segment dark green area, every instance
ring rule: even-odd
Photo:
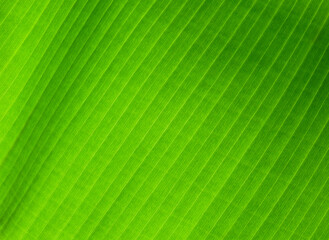
[[[329,0],[47,0],[0,0],[0,239],[79,239],[261,239],[313,239],[328,240],[329,234]]]

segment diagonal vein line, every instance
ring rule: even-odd
[[[94,66],[92,70],[93,70],[95,66]],[[60,122],[60,121],[59,120],[59,122]],[[53,132],[52,131],[52,133],[53,133]],[[38,156],[37,155],[37,157],[38,157]]]
[[[30,117],[28,118],[31,118],[31,114]],[[81,12],[80,11],[80,13],[81,13]],[[19,140],[19,137],[18,138]],[[3,181],[4,181],[4,180],[3,179]]]
[[[291,239],[294,235],[299,236],[304,235],[307,229],[309,228],[310,224],[315,222],[314,218],[317,216],[321,215],[320,211],[327,199],[321,195],[328,192],[327,190],[329,185],[328,182],[329,184],[328,179],[325,185],[325,188],[321,190],[321,192],[317,197],[317,199],[313,202],[301,221],[295,229],[289,239]],[[310,212],[314,209],[312,209],[315,205],[317,206],[317,210],[313,213],[313,217],[310,218],[307,223],[306,215],[310,214]],[[301,233],[298,233],[298,230],[302,228],[301,227],[304,222],[306,222],[306,224]],[[316,201],[320,201],[320,203],[318,205]]]
[[[319,166],[320,168],[322,162],[326,159],[327,155],[329,156],[329,150],[327,150],[322,159],[323,160],[319,162],[319,164],[314,171],[314,173],[310,176],[308,181],[305,184],[305,186],[297,197],[297,199],[293,204],[280,225],[277,229],[277,230],[273,235],[272,239],[279,231],[281,227],[285,227],[283,225],[294,208],[299,200],[300,200],[303,194],[307,189],[310,186],[312,178],[316,176],[315,173],[319,170]],[[325,186],[325,182],[322,187],[318,190],[316,196],[310,205],[311,206],[316,199],[317,197]],[[323,106],[325,102],[329,99],[329,97],[326,97],[322,104],[322,106]],[[288,185],[285,191],[286,192],[289,187]],[[327,77],[329,76],[328,73],[326,79],[328,79]],[[293,178],[292,180],[290,185],[292,184]],[[305,213],[305,215],[307,211],[306,209]],[[296,173],[295,175],[297,175],[297,170]],[[283,192],[282,197],[284,194]],[[326,164],[325,168],[327,166]],[[329,180],[328,178],[327,182]],[[326,81],[325,79],[324,81]],[[292,231],[291,233],[293,233]],[[329,162],[328,163],[329,165]],[[302,164],[301,165],[302,167]],[[301,219],[302,221],[302,218]]]
[[[192,136],[192,138],[193,138],[193,137]]]
[[[262,159],[267,151],[270,147],[273,142],[274,144],[274,139],[277,137],[279,130],[274,137],[272,139],[271,143],[269,144],[267,148],[260,157],[259,159]],[[250,172],[250,173],[246,179],[240,187],[236,194],[235,193],[234,199],[237,195],[239,191],[240,192],[247,180],[248,177],[249,179],[252,175],[252,172]],[[293,136],[296,131],[296,130],[290,135]],[[232,224],[231,228],[227,230],[227,233],[231,229],[233,225]],[[256,164],[252,171],[254,171],[254,168],[255,170],[257,164]],[[232,204],[233,204],[233,200],[229,203]],[[306,113],[307,112],[305,112],[304,117]],[[283,149],[281,152],[282,154]],[[225,212],[227,209],[226,207]],[[284,124],[283,122],[283,124],[282,127]],[[286,120],[287,122],[287,119]]]
[[[309,28],[309,27],[308,26],[308,28]],[[305,35],[305,32],[304,33]]]
[[[142,140],[144,139],[146,135],[150,130],[154,124],[154,122],[151,126],[151,127],[144,136]],[[156,120],[158,120],[159,117],[158,116]],[[165,111],[163,110],[160,114]],[[175,93],[177,93],[178,89],[177,90]],[[190,73],[192,71],[191,69]],[[183,83],[182,82],[182,84],[183,84]],[[170,101],[170,100],[169,99],[169,101]],[[166,103],[166,105],[167,105],[167,104]],[[180,107],[180,109],[181,109],[181,108]],[[172,122],[172,121],[171,120],[171,122]],[[169,122],[169,124],[170,124],[170,123]],[[166,129],[167,129],[167,128],[166,127]],[[138,146],[137,147],[138,149]],[[128,161],[129,161],[129,160],[128,159]]]
[[[329,217],[329,208],[326,212],[326,213],[323,217],[321,221],[318,225],[316,229],[314,229],[314,232],[312,234],[309,239],[315,239],[315,235],[319,229],[322,223],[325,224],[326,224],[328,223],[323,221],[327,220],[325,219]],[[325,231],[320,235],[319,235],[317,239],[322,239],[322,237],[325,232]]]
[[[6,182],[4,181],[6,180],[4,176],[3,179],[0,181]],[[10,150],[7,155],[4,159],[6,159],[8,157]],[[12,150],[14,147],[13,145]],[[19,139],[19,138],[20,137],[16,138]],[[18,141],[17,139],[16,141]],[[48,25],[48,27],[49,27],[49,26]]]
[[[252,74],[253,74],[255,70],[253,70],[253,73],[252,71],[251,75],[249,75],[248,79],[249,79]],[[181,202],[183,198],[184,198],[186,194],[184,194],[180,201]],[[180,179],[184,178],[183,177],[183,175],[181,175]],[[177,208],[176,206],[176,208],[172,210],[172,212]],[[237,100],[238,96],[238,94],[236,97]],[[266,50],[265,52],[264,50],[264,56],[265,54]],[[161,229],[158,230],[158,231],[159,232]],[[273,37],[272,42],[274,39]],[[246,81],[245,85],[247,83]],[[231,106],[233,104],[232,102]],[[193,186],[193,183],[192,184]]]
[[[0,77],[4,78],[4,83],[0,88],[0,126],[0,187],[0,235],[5,239],[116,239],[235,238],[278,238],[325,239],[329,233],[326,223],[329,216],[327,191],[329,180],[326,176],[328,165],[329,147],[326,143],[329,127],[327,82],[329,70],[326,66],[329,49],[328,35],[325,30],[329,23],[326,1],[248,0],[230,4],[229,0],[192,2],[159,1],[153,0],[115,2],[98,1],[74,0],[53,2],[49,0],[43,2],[14,0],[6,3],[0,0],[5,15],[0,17],[0,26],[4,31],[0,36],[0,53],[4,53],[4,60],[0,64]]]
[[[315,69],[317,68],[317,67],[321,61],[320,60],[317,64],[317,65]],[[298,169],[297,168],[297,172],[299,169],[302,164],[303,163],[301,163]],[[326,47],[326,50],[328,50],[328,44]],[[319,137],[320,135],[320,133],[316,139],[316,141]],[[298,147],[295,149],[295,153],[297,151]],[[324,52],[321,57],[321,59],[324,55]],[[306,85],[303,90],[304,91],[306,87]],[[304,162],[304,161],[306,157],[305,157],[303,161],[301,162]],[[314,69],[313,73],[313,75],[315,71]],[[311,151],[310,149],[309,153]],[[309,154],[308,152],[307,156]],[[272,186],[271,190],[273,188]],[[264,219],[263,223],[265,221]],[[261,227],[257,228],[260,229],[260,228]],[[253,234],[256,235],[256,234],[257,233]],[[273,208],[272,209],[273,211]]]
[[[267,214],[267,218],[263,220],[263,221],[262,225],[258,228],[258,230],[253,236],[253,237],[257,235],[257,234],[268,218],[277,204],[281,199],[281,198],[284,194],[287,189],[290,185],[292,181],[301,167],[305,161],[309,156],[309,155],[312,151],[314,148],[315,144],[313,146],[310,150],[307,155],[302,161],[299,165],[299,166],[292,177],[284,191],[276,202],[274,206],[272,207],[270,212]],[[329,121],[329,119],[328,119],[323,127],[321,131],[318,135],[315,141],[315,143],[319,140],[319,138],[322,134],[324,129],[329,126],[329,125],[327,125]],[[271,189],[276,185],[274,184]],[[286,165],[285,170],[287,167]],[[280,177],[282,174],[281,172]]]
[[[66,225],[69,223],[69,219],[68,218]],[[73,212],[74,215],[75,213],[77,210],[77,209]],[[74,216],[72,215],[70,218],[72,218]],[[118,121],[119,121],[119,120],[118,119]],[[82,204],[82,203],[81,202],[81,204]],[[81,226],[80,227],[81,229]]]
[[[322,109],[322,108],[317,112],[316,116],[318,116]],[[271,169],[270,169],[264,178],[266,178],[268,176]],[[309,108],[305,111],[307,112],[310,108],[312,106],[311,104],[307,107]],[[316,119],[313,119],[313,120],[311,125],[313,125]],[[291,136],[293,136],[296,131],[296,129],[295,129]],[[302,119],[301,120],[298,125],[299,126],[300,126]],[[304,133],[303,139],[304,139],[306,135]],[[279,155],[279,157],[282,153],[283,151],[283,149]],[[302,116],[305,117],[306,115],[306,113]],[[251,173],[248,175],[250,176],[253,174]],[[241,190],[244,187],[240,187]],[[310,129],[311,126],[309,126],[309,128],[307,129]],[[261,187],[256,188],[258,189]],[[310,130],[309,130],[308,130],[309,133]],[[298,147],[300,145],[299,143]],[[298,148],[297,146],[296,150]],[[232,200],[231,204],[233,202]],[[322,105],[324,104],[323,102]],[[282,126],[284,125],[283,123]],[[295,152],[294,150],[294,152],[293,155]],[[274,142],[273,140],[272,142]],[[275,185],[274,183],[273,185]]]
[[[3,51],[3,47],[12,36],[15,32],[19,26],[20,24],[27,15],[31,10],[34,5],[37,5],[35,0],[31,0],[33,1],[31,5],[29,6],[27,10],[21,18],[18,24],[12,29],[11,33],[7,35],[5,39],[1,42],[0,47],[0,52]],[[4,22],[10,14],[16,8],[14,8],[10,10],[10,11],[2,22],[0,26],[1,27]],[[4,69],[4,67],[1,67],[0,73],[0,77]],[[16,7],[18,1],[15,4]]]
[[[54,35],[55,36],[51,43],[50,43],[48,48],[47,51],[44,52],[42,57],[39,59],[41,59],[38,64],[36,68],[30,76],[28,81],[31,81],[32,78],[37,71],[37,70],[40,65],[42,61],[45,57],[48,50],[50,50],[50,46],[52,46],[52,45],[56,39],[57,35],[58,36],[63,34],[59,34],[59,33],[61,29],[65,24],[68,20],[70,15],[68,14],[63,22]],[[47,65],[45,67],[44,73],[46,69],[47,69],[51,61],[54,57],[56,55],[53,55],[53,56],[49,61]],[[70,10],[71,12],[76,5],[77,5],[77,1],[74,6],[70,8]],[[61,45],[64,39],[67,34],[67,32],[61,41],[60,43]],[[0,122],[3,122],[5,115],[4,115]],[[17,116],[17,118],[12,121],[15,122],[16,122],[18,118]],[[35,90],[36,92],[35,87],[33,92],[33,94]],[[1,141],[4,139],[1,139],[0,142],[1,144]],[[31,96],[27,99],[29,100]],[[28,103],[25,103],[25,107],[26,105]],[[22,111],[19,112],[22,114]],[[4,160],[6,158],[5,156]],[[38,82],[39,84],[39,81]]]
[[[327,149],[326,152],[319,162],[319,163],[313,173],[310,177],[306,184],[306,185],[301,192],[298,197],[299,198],[304,192],[304,191],[309,183],[310,183],[312,179],[315,175],[315,174],[319,168],[321,164],[325,160],[328,155],[329,151],[329,149]],[[277,230],[273,235],[271,239],[273,239],[273,236],[274,238],[277,232],[278,232],[284,221],[284,219],[281,224],[278,226]],[[285,192],[286,192],[290,185],[291,185],[292,181],[293,180],[291,180],[288,186],[286,187]],[[296,176],[300,168],[295,172],[295,173],[292,179]],[[294,206],[294,204],[290,209],[287,215],[286,216],[290,213]],[[324,184],[323,187],[319,190],[319,194],[321,190],[322,189],[324,188]],[[324,127],[328,127],[328,125],[325,125]],[[302,166],[302,164],[306,161],[302,161],[304,162],[300,165]],[[326,182],[328,182],[329,181],[328,178]],[[279,202],[281,198],[280,199],[276,202]],[[285,194],[283,193],[281,196],[282,196]],[[327,121],[327,124],[328,124],[329,121]],[[329,164],[328,162],[327,166]],[[295,203],[297,202],[296,200]],[[319,239],[321,239],[320,237]]]
[[[289,140],[290,142],[292,138],[296,132],[302,121],[302,119],[294,131],[291,135],[290,139]],[[279,155],[278,159],[281,156],[284,150],[284,148]],[[231,227],[231,228],[226,231],[229,232],[232,228],[235,222],[234,222]],[[318,115],[322,108],[320,108],[316,115],[316,116]],[[267,174],[264,178],[265,180],[266,176],[268,176],[271,169],[270,169]],[[310,104],[308,108],[308,111],[312,105]],[[261,158],[263,158],[263,157],[265,153],[265,152],[263,153]],[[314,119],[313,118],[312,123],[316,120]],[[250,172],[249,177],[253,174],[251,173]],[[244,187],[241,185],[240,189],[241,189]],[[257,191],[260,187],[260,186],[255,190]],[[305,112],[304,117],[305,119],[306,114]],[[243,211],[246,207],[245,207],[241,210]],[[320,105],[323,106],[324,102]],[[306,133],[303,136],[304,139]],[[233,204],[233,201],[230,203]],[[227,234],[223,237],[225,238],[225,237]],[[308,130],[310,127],[309,125]],[[274,162],[273,165],[275,164]],[[276,135],[278,135],[277,133]],[[274,138],[275,138],[274,136],[273,140]],[[273,142],[275,141],[271,141]],[[268,147],[267,149],[269,149]]]
[[[169,127],[165,128],[168,129],[168,128]],[[158,142],[158,141],[157,140],[157,142]]]
[[[329,216],[329,209],[328,209],[321,219],[319,223],[313,231],[310,237],[306,239],[315,239],[315,235],[318,233],[319,229],[320,228],[322,224],[326,224],[327,223],[326,218],[328,218]],[[322,239],[320,238],[322,236],[318,236],[319,238],[316,239]],[[324,233],[320,234],[322,235]]]
[[[0,71],[0,77],[1,77],[3,73],[8,66],[21,48],[21,47],[28,37],[34,28],[40,18],[44,12],[46,8],[50,5],[51,1],[49,0],[47,0],[47,3],[45,7],[41,10],[41,14],[38,15],[38,16],[33,23],[32,27],[30,29],[18,46],[16,46],[15,50],[9,58],[9,59],[6,60],[6,64],[4,66],[0,66],[1,70]],[[0,53],[1,51],[2,53],[3,47],[7,41],[9,41],[10,38],[8,37],[7,39],[0,49]],[[0,93],[0,99],[3,95],[4,93],[5,92],[1,90]],[[40,3],[41,6],[42,1],[40,1],[41,2],[38,2],[37,6],[38,8]],[[6,84],[5,84],[0,87],[6,87]],[[31,8],[30,8],[31,10],[33,5],[34,7],[34,4],[31,4]],[[18,24],[17,27],[21,25],[19,24]],[[23,20],[25,17],[21,19]],[[36,0],[34,3],[37,2]]]
[[[32,115],[35,110],[35,108],[29,115],[27,121],[23,127],[23,128],[20,132],[15,141],[16,144],[18,142],[20,138],[24,129],[27,125],[27,122],[31,121]],[[55,54],[52,58],[52,60],[50,61],[49,62],[46,67],[47,68],[46,70],[50,67],[50,64],[54,59],[56,55]],[[12,147],[8,152],[6,157],[3,158],[6,159],[9,155],[10,151],[12,151],[14,148],[15,143],[14,145],[13,143]],[[62,46],[66,39],[66,34],[65,36],[61,42],[61,45],[58,47],[62,47]],[[72,30],[72,26],[77,23],[76,22],[77,18],[75,18],[73,25],[69,26],[70,30]],[[40,78],[44,77],[45,71],[43,71],[43,74]],[[17,122],[17,120],[19,117],[19,116],[13,121]],[[44,88],[41,93],[42,95],[45,90]],[[29,102],[31,99],[31,94],[28,100]],[[37,94],[33,92],[33,94],[37,95]],[[81,13],[79,12],[77,15],[78,15]],[[82,7],[85,6],[84,4]],[[56,34],[57,36],[59,35],[57,34]],[[49,83],[48,81],[47,85]],[[36,91],[36,89],[33,90]],[[28,102],[25,104],[26,105]],[[57,53],[58,55],[58,52]],[[39,82],[40,84],[40,81]],[[21,113],[22,115],[22,112]]]
[[[48,11],[55,7],[56,11],[52,18],[49,19],[47,25],[44,29],[44,30],[39,36],[38,42],[35,42],[35,47],[28,57],[27,60],[21,68],[21,69],[19,72],[11,82],[8,87],[5,91],[1,91],[0,100],[1,101],[3,101],[3,99],[6,94],[16,81],[17,77],[22,71],[32,57],[33,55],[36,51],[40,43],[45,36],[45,33],[49,30],[49,26],[54,22],[54,20],[59,13],[58,13],[60,8],[64,5],[63,0],[61,4],[55,4],[51,9],[51,4],[48,5],[45,9],[43,13],[43,14],[40,15],[40,19],[39,20],[46,14],[46,10],[48,10]],[[26,38],[24,42],[23,40],[22,47],[27,40],[29,36],[30,38],[32,34],[31,34],[36,28],[37,27],[33,28],[32,29],[30,33]],[[0,122],[4,116],[5,116],[7,112],[5,112],[1,118],[0,116]],[[15,102],[15,100],[13,99],[14,101],[11,102]],[[37,26],[37,21],[36,24]],[[3,75],[2,73],[1,76]]]
[[[35,148],[35,146],[33,150],[32,148],[30,155],[26,158],[29,159],[32,155],[33,151]],[[24,166],[21,170],[20,175],[24,170],[25,164]],[[47,107],[48,108],[50,108],[50,103],[52,102],[50,102]],[[64,80],[65,79],[68,73],[66,73],[66,75],[64,76]],[[30,144],[28,141],[26,144]],[[16,177],[19,178],[19,175]],[[86,44],[89,42],[84,43]],[[29,136],[31,137],[34,135]],[[37,145],[38,140],[36,143]],[[29,162],[24,163],[26,164]],[[53,99],[52,97],[51,101]],[[35,125],[38,126],[38,124]],[[33,170],[32,166],[31,167]],[[13,184],[15,183],[14,181]],[[22,183],[23,185],[23,182]]]
[[[269,119],[269,118],[268,117],[268,119]]]
[[[118,119],[117,123],[119,121]],[[124,113],[121,115],[122,116]],[[183,32],[183,29],[182,30]],[[128,107],[127,106],[127,108],[128,108]]]
[[[20,0],[15,0],[14,4],[9,8],[7,14],[4,16],[0,16],[4,18],[0,21],[0,27],[1,29],[2,25],[8,17],[13,11],[17,5],[19,1]]]
[[[293,205],[289,211],[286,215],[285,219],[283,220],[281,224],[273,235],[272,239],[278,234],[280,229],[282,228],[290,232],[291,235],[293,235],[295,231],[290,231],[292,230],[286,229],[283,225],[284,221],[286,221],[288,216],[296,206],[298,200],[299,202],[301,198],[305,192],[308,186],[309,188],[311,181],[311,180],[314,176],[315,177],[318,170],[321,171],[319,168],[320,167],[322,162],[327,160],[329,156],[329,151],[328,149],[322,160],[315,171],[310,179],[306,184],[304,188],[299,195],[298,198]],[[329,179],[327,178],[321,188],[319,189],[314,197],[314,200],[310,203],[308,208],[306,209],[304,215],[299,219],[302,220],[306,214],[313,204],[314,204],[321,193],[325,188],[326,184],[329,183]],[[329,161],[327,161],[327,163],[324,168],[327,168],[329,164]],[[296,226],[295,230],[297,228]]]
[[[19,72],[15,77],[11,83],[8,87],[0,97],[0,104],[2,100],[3,101],[4,96],[6,95],[9,90],[14,84],[17,80],[18,76],[22,73],[24,69],[30,61],[32,61],[33,58],[39,46],[40,42],[44,39],[45,35],[46,34],[57,15],[58,14],[60,13],[60,9],[64,6],[64,1],[62,1],[62,3],[60,7],[56,10],[56,13],[49,23],[42,34],[38,42],[38,44],[36,44],[36,48],[33,51],[28,58],[28,59],[24,64]],[[13,99],[12,103],[6,106],[5,105],[3,106],[7,108],[4,112],[0,118],[0,122],[2,122],[2,121],[8,113],[11,108],[15,103],[18,97],[19,97],[19,93],[15,99]],[[25,87],[27,82],[26,82],[23,87],[22,89]],[[47,50],[50,45],[51,44],[49,44],[46,50]]]

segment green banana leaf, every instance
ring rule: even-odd
[[[329,239],[329,7],[329,0],[0,0],[0,240],[39,239],[43,240],[90,239],[103,240],[122,239],[132,240],[139,239],[284,239]]]

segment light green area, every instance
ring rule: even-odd
[[[0,240],[33,239],[97,239],[234,239],[297,239],[329,240],[329,0],[0,0]]]

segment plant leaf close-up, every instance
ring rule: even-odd
[[[329,0],[0,0],[0,240],[53,240],[178,239],[241,239],[278,240],[329,239]]]

